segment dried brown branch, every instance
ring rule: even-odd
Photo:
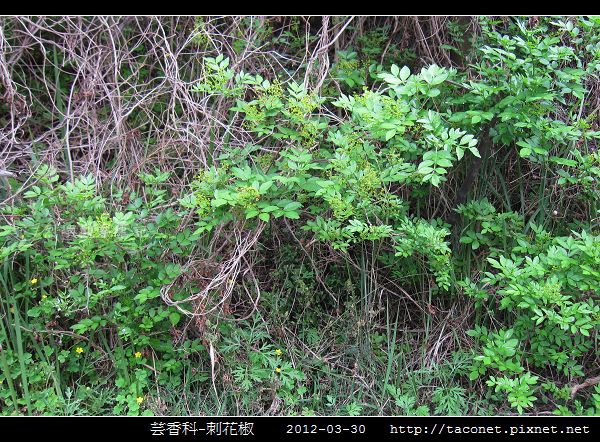
[[[571,388],[571,397],[573,400],[577,394],[579,390],[593,386],[600,383],[600,376],[595,377],[586,379],[583,383],[575,385]]]

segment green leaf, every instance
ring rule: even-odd
[[[177,326],[181,318],[181,314],[178,312],[171,312],[169,315],[169,319],[171,323],[173,326]]]
[[[252,173],[250,167],[246,165],[243,169],[237,167],[233,167],[231,170],[234,175],[242,180],[246,181],[247,180],[251,177]]]
[[[266,193],[271,186],[273,185],[273,181],[267,181],[262,184],[261,184],[259,188],[259,192],[262,194]]]
[[[564,158],[553,156],[549,158],[551,159],[550,160],[557,164],[558,164],[570,167],[577,167],[578,163],[576,161]]]
[[[481,158],[481,156],[477,147],[469,147],[469,151],[475,156],[479,158]]]
[[[524,158],[530,156],[532,152],[531,148],[527,147],[523,147],[519,152],[520,157]]]
[[[429,90],[427,94],[428,97],[433,98],[439,96],[441,92],[438,88],[434,88],[430,90]]]
[[[246,219],[249,219],[255,217],[260,214],[259,210],[255,209],[251,209],[246,212]]]
[[[400,78],[403,82],[404,81],[410,76],[410,69],[406,66],[404,66],[400,71]]]
[[[401,82],[402,81],[398,78],[392,75],[385,73],[381,73],[383,74],[379,74],[379,78],[381,78],[386,82],[393,85],[399,85]]]
[[[529,142],[522,140],[520,140],[515,143],[523,148],[519,151],[521,157],[526,157],[530,155],[531,155],[532,151],[536,149]]]
[[[297,202],[291,202],[287,204],[283,207],[284,212],[285,211],[289,211],[297,209],[301,207],[302,206],[301,203]]]
[[[442,167],[447,168],[452,167],[452,163],[449,159],[445,158],[442,158],[437,161],[437,165]]]
[[[269,213],[267,213],[263,212],[259,214],[259,217],[262,221],[267,222],[269,221],[270,217]]]

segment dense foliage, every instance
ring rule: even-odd
[[[189,37],[182,47],[202,54],[172,87],[174,96],[185,93],[185,105],[159,92],[150,106],[133,106],[122,119],[138,131],[134,149],[120,125],[114,147],[88,156],[83,145],[73,151],[66,113],[46,111],[84,88],[68,68],[69,53],[52,44],[56,90],[50,104],[42,98],[32,104],[33,121],[23,124],[32,133],[56,124],[66,148],[51,155],[39,149],[39,136],[26,159],[7,149],[8,163],[32,173],[24,181],[2,176],[0,227],[0,411],[5,414],[252,414],[439,415],[532,413],[597,414],[600,409],[597,338],[600,321],[600,166],[598,114],[600,59],[600,18],[446,19],[438,51],[407,44],[408,20],[400,42],[399,22],[341,20],[329,30],[329,18],[322,18],[319,34],[297,17],[258,23],[248,16],[229,26],[226,18],[196,18],[189,27],[173,22],[169,31]],[[115,82],[123,82],[121,98],[154,90],[152,83],[170,74],[135,63],[116,64]],[[14,94],[41,87],[37,66],[12,64]],[[148,42],[137,45],[135,25],[125,21],[121,30],[136,57],[149,57]],[[21,38],[21,23],[4,18],[2,39],[10,43]],[[278,69],[261,69],[264,53],[277,53]],[[111,120],[116,109],[105,103],[94,118]],[[0,120],[7,127],[15,109],[4,106]],[[159,144],[160,133],[169,133],[173,144]],[[189,123],[195,113],[204,115],[203,125]],[[65,31],[57,21],[49,40]],[[314,54],[299,62],[307,46]],[[254,56],[259,65],[243,65]],[[355,36],[343,41],[342,31]]]

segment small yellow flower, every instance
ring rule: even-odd
[[[142,403],[144,399],[142,398],[144,397],[137,397],[136,400],[137,403],[140,404]]]
[[[135,358],[140,358],[142,357],[142,353],[138,351],[139,352],[137,352],[134,354]]]
[[[43,294],[41,298],[43,299],[43,300],[47,298],[47,295],[45,294]]]
[[[75,351],[76,351],[77,354],[80,354],[84,352],[84,349],[81,347],[77,347]]]
[[[281,368],[279,367],[278,366],[275,370],[275,372],[279,374],[280,372],[281,374]]]
[[[281,356],[282,355],[282,351],[281,349],[277,349],[276,348],[275,353],[277,356]]]
[[[37,278],[33,278],[34,279],[31,279],[30,283],[32,284],[30,285],[34,285],[37,284],[38,280]]]

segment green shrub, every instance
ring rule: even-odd
[[[325,69],[328,55],[318,48],[308,64],[273,76],[263,69],[241,70],[248,53],[306,55],[299,19],[291,19],[277,33],[273,20],[253,32],[253,18],[241,19],[226,44],[219,44],[221,20],[195,19],[190,44],[205,51],[189,90],[222,121],[208,128],[204,166],[140,172],[129,187],[95,181],[91,175],[74,177],[70,146],[65,151],[70,181],[45,164],[0,213],[0,386],[2,414],[155,413],[177,404],[177,392],[194,392],[196,411],[225,413],[358,414],[383,412],[409,415],[552,411],[557,414],[597,414],[600,391],[583,391],[572,399],[569,387],[586,378],[597,355],[600,279],[598,114],[591,101],[600,68],[599,18],[541,18],[531,26],[523,18],[479,19],[469,47],[457,21],[446,25],[451,43],[439,49],[453,51],[464,67],[417,64],[416,54],[395,48],[396,29],[374,23],[337,53],[328,72],[320,72],[322,89],[308,89],[313,72],[302,72],[308,66]],[[2,195],[12,195],[19,183],[1,178]],[[153,118],[170,108],[166,100],[153,103]],[[170,397],[168,406],[152,394],[153,388]],[[319,38],[307,31],[306,44],[316,44]],[[150,83],[148,71],[139,71],[139,80]],[[139,123],[142,110],[132,111],[132,122]],[[356,389],[356,379],[371,379]]]
[[[0,338],[8,365],[0,375],[0,380],[18,379],[20,369],[17,360],[26,357],[26,363],[40,362],[46,374],[56,370],[54,376],[60,376],[67,385],[76,380],[94,385],[103,382],[103,375],[114,372],[114,386],[120,391],[112,411],[117,414],[141,412],[140,402],[148,391],[151,372],[159,373],[158,382],[176,386],[180,381],[181,361],[170,335],[170,328],[178,324],[182,316],[176,308],[166,306],[161,297],[161,290],[172,285],[183,272],[175,257],[182,257],[191,252],[196,240],[189,230],[179,230],[182,215],[162,207],[165,190],[160,187],[169,174],[143,175],[146,185],[144,195],[133,191],[116,194],[111,204],[97,192],[96,184],[91,177],[83,177],[61,185],[54,170],[44,166],[38,169],[38,183],[23,195],[27,204],[4,208],[3,213],[15,222],[2,226],[2,308],[4,313]],[[49,402],[34,399],[40,395],[55,394],[45,387],[45,380],[34,373],[38,369],[27,369],[28,394],[23,380],[21,386],[13,385],[13,389],[31,396],[31,400],[18,399],[16,405],[8,390],[2,390],[7,408],[26,405],[29,412],[58,412]],[[183,293],[191,288],[183,285],[177,288]]]

